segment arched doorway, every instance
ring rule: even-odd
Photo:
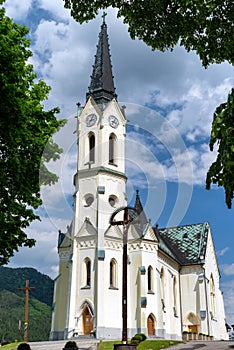
[[[148,336],[154,336],[155,334],[155,319],[153,315],[151,314],[150,314],[147,319],[147,324]]]
[[[198,317],[192,312],[190,312],[187,316],[187,318],[185,324],[187,325],[188,329],[188,331],[194,333],[198,333],[199,321]]]
[[[84,309],[83,314],[83,334],[88,335],[86,334],[90,334],[90,333],[93,329],[93,316],[92,316],[90,308],[87,305]]]

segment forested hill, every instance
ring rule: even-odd
[[[29,292],[30,296],[46,304],[51,307],[52,303],[53,295],[53,281],[50,277],[39,272],[33,268],[12,268],[0,266],[0,290],[5,290],[10,291],[20,296],[24,296],[26,292],[18,290],[25,287],[26,280],[29,280],[29,287],[35,287],[36,289]]]
[[[23,340],[24,332],[25,304],[25,291],[21,291],[17,288],[24,288],[25,286],[26,280],[29,280],[29,286],[37,288],[29,292],[29,313],[28,336],[29,341],[33,341],[48,340],[51,326],[51,312],[53,289],[53,282],[51,278],[43,274],[32,268],[16,268],[0,267],[0,341],[14,341],[17,339]],[[20,332],[18,329],[19,321],[21,321],[21,327]]]

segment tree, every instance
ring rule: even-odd
[[[128,30],[132,39],[138,38],[143,41],[154,50],[158,49],[162,51],[173,48],[178,42],[188,51],[195,50],[200,57],[203,65],[206,67],[211,63],[220,63],[226,60],[233,64],[234,62],[234,54],[233,41],[234,37],[233,28],[233,21],[234,5],[231,0],[226,0],[222,1],[218,0],[145,0],[94,0],[65,0],[65,7],[71,9],[71,15],[80,23],[93,19],[98,14],[98,10],[106,8],[110,6],[118,9],[118,17],[123,17],[125,22],[129,25]]]
[[[71,15],[80,23],[91,20],[97,15],[99,10],[109,7],[117,8],[118,12],[117,17],[124,17],[124,23],[128,24],[128,30],[132,39],[138,38],[143,41],[154,50],[158,49],[159,51],[171,50],[178,44],[184,47],[187,51],[194,50],[200,58],[203,66],[206,68],[213,63],[221,63],[227,60],[230,64],[234,64],[234,23],[233,19],[234,7],[234,2],[230,0],[141,0],[65,0],[65,7],[71,9]],[[207,183],[206,188],[209,189],[212,182],[224,187],[226,195],[226,202],[230,209],[234,191],[233,166],[230,160],[234,158],[233,149],[229,143],[232,138],[225,135],[232,131],[224,129],[228,125],[233,125],[233,108],[234,92],[233,88],[229,95],[227,102],[220,105],[214,114],[214,120],[211,134],[210,147],[212,151],[215,141],[220,143],[220,153],[215,163],[213,163],[207,175]]]
[[[50,88],[41,80],[35,82],[37,77],[32,66],[27,61],[32,54],[29,49],[30,41],[27,37],[28,28],[18,24],[5,15],[5,10],[2,6],[0,10],[0,184],[0,265],[8,262],[10,257],[22,246],[32,247],[35,243],[34,239],[28,238],[25,229],[34,219],[40,219],[33,211],[41,205],[39,175],[40,167],[43,175],[41,184],[51,184],[57,181],[57,177],[46,168],[45,162],[58,159],[62,150],[49,138],[66,122],[62,120],[57,121],[56,116],[59,111],[58,107],[48,111],[44,111],[43,101],[47,99]],[[46,153],[43,152],[47,144]],[[5,0],[0,0],[1,5]]]
[[[215,111],[212,125],[212,129],[210,141],[210,148],[213,152],[214,144],[218,142],[218,155],[216,160],[211,166],[207,174],[206,186],[209,190],[212,183],[217,184],[224,187],[226,196],[226,203],[229,209],[231,208],[232,200],[234,196],[234,129],[234,87],[229,95],[227,102],[220,105]]]

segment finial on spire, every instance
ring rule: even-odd
[[[102,16],[103,20],[103,24],[105,24],[105,18],[107,15],[108,14],[104,11],[103,10],[103,15]]]
[[[139,197],[139,191],[140,190],[136,189],[136,197]]]

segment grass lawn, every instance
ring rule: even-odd
[[[149,350],[147,349],[157,350],[172,347],[170,346],[176,345],[183,342],[180,341],[170,340],[146,340],[142,342],[137,346],[137,350]]]
[[[21,342],[14,342],[16,343],[12,343],[2,346],[1,349],[6,350],[16,350],[18,346],[20,343]]]
[[[146,340],[142,342],[137,346],[137,350],[158,350],[168,348],[172,346],[183,342],[179,341],[165,340]],[[113,344],[121,344],[121,342],[115,341],[110,342],[108,341],[103,341],[99,343],[99,345],[98,350],[113,350],[114,348]]]

